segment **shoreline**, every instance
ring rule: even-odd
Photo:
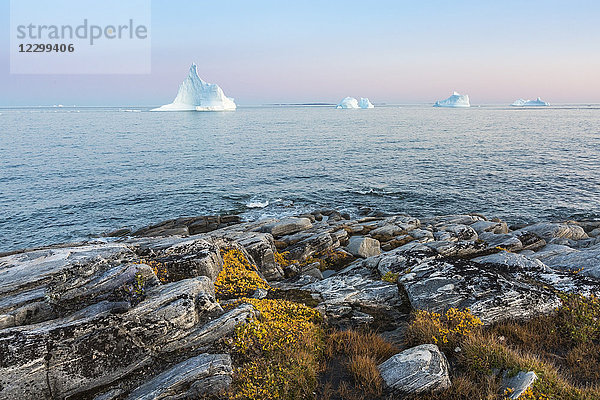
[[[87,399],[117,399],[160,396],[176,393],[181,396],[213,396],[224,391],[232,396],[262,381],[243,378],[255,362],[278,362],[262,350],[244,356],[237,344],[239,340],[263,340],[239,337],[243,329],[259,329],[264,324],[291,337],[315,331],[315,340],[328,332],[327,341],[347,332],[371,332],[368,341],[382,341],[389,350],[373,365],[379,384],[371,398],[406,392],[453,390],[450,370],[463,368],[452,347],[448,348],[426,336],[414,342],[410,327],[424,311],[444,316],[457,312],[487,333],[498,325],[552,318],[573,295],[594,300],[600,293],[600,221],[532,224],[515,230],[499,219],[489,220],[479,215],[450,215],[419,219],[404,215],[353,218],[335,210],[320,210],[292,217],[245,222],[234,216],[195,217],[166,221],[132,232],[116,231],[111,234],[132,236],[18,251],[0,256],[0,359],[0,395],[32,399],[42,393],[57,397],[70,396]],[[416,387],[402,384],[407,367],[397,366],[405,358],[413,359],[426,350],[444,372],[442,382],[437,375],[425,376]],[[324,376],[311,368],[322,384],[309,390],[322,393],[328,374],[345,373],[342,366],[324,367]],[[266,341],[262,346],[293,339],[287,337]],[[498,378],[497,385],[515,385]],[[289,343],[279,350],[285,352],[294,347]],[[318,353],[313,353],[314,362],[321,362]],[[542,373],[534,368],[522,374]],[[286,323],[285,318],[300,318]]]

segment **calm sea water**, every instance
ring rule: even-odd
[[[153,113],[141,107],[132,112],[117,108],[101,109],[0,109],[0,251],[88,238],[120,227],[138,227],[172,217],[233,212],[252,218],[290,214],[320,207],[333,207],[354,213],[361,207],[417,216],[475,211],[512,222],[600,217],[600,108],[592,106],[571,106],[536,109],[518,109],[507,107],[485,107],[466,109],[441,109],[428,106],[378,107],[371,110],[337,110],[330,107],[274,107],[240,108],[234,113]]]

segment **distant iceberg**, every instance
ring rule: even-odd
[[[171,103],[151,110],[152,111],[227,111],[236,109],[236,105],[233,98],[226,97],[223,91],[218,85],[205,82],[198,76],[196,63],[192,63],[187,77],[180,86],[175,100]]]
[[[510,105],[513,106],[520,107],[529,106],[549,106],[550,104],[544,101],[539,97],[535,100],[529,100],[519,99]]]
[[[336,107],[336,108],[341,109],[355,109],[359,108],[358,102],[356,98],[350,97],[345,97]]]
[[[452,96],[444,100],[437,101],[434,105],[434,107],[470,107],[469,95],[461,95],[455,91]]]
[[[361,98],[359,103],[359,107],[362,109],[365,109],[374,108],[374,105],[370,102],[368,98]]]

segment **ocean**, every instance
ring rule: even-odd
[[[338,110],[331,107],[305,106],[240,107],[234,112],[208,113],[195,112],[157,113],[143,107],[115,108],[0,108],[0,251],[88,239],[121,227],[139,227],[170,218],[184,216],[235,213],[249,219],[296,214],[320,208],[335,208],[356,216],[368,209],[419,216],[475,212],[515,223],[572,219],[600,218],[600,105],[567,105],[539,108],[485,106],[466,109],[440,109],[426,105],[377,107],[369,110]]]

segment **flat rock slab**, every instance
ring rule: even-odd
[[[208,354],[204,353],[182,362],[163,372],[134,390],[127,399],[135,400],[155,400],[177,398],[198,398],[202,395],[213,394],[228,388],[232,380],[232,372],[231,357],[227,354]]]
[[[576,224],[564,223],[537,223],[539,224],[530,225],[515,232],[516,234],[527,233],[533,233],[542,238],[546,239],[546,240],[554,238],[561,238],[577,240],[589,238],[582,227]]]
[[[461,309],[468,308],[486,324],[507,319],[526,319],[540,314],[549,313],[561,304],[557,296],[549,289],[513,275],[501,272],[496,268],[465,260],[448,259],[444,260],[428,260],[407,270],[399,277],[399,283],[403,285],[413,308],[422,309],[441,313],[452,307]]]
[[[430,344],[426,344],[408,349],[393,356],[378,366],[379,371],[387,388],[392,392],[405,395],[439,391],[449,388],[451,384],[449,374],[449,366],[445,356],[436,345]]]
[[[378,240],[371,238],[359,236],[355,236],[350,238],[349,243],[347,246],[347,251],[356,257],[360,257],[365,258],[381,254],[380,242]]]
[[[273,223],[271,224],[265,225],[260,228],[262,232],[269,233],[275,237],[279,237],[295,233],[306,230],[311,228],[312,226],[310,219],[306,218],[289,217]]]
[[[580,249],[574,249],[567,246],[559,245],[549,245],[532,256],[550,267],[561,270],[573,272],[574,271],[581,275],[600,279],[600,245],[596,245],[588,248]]]

